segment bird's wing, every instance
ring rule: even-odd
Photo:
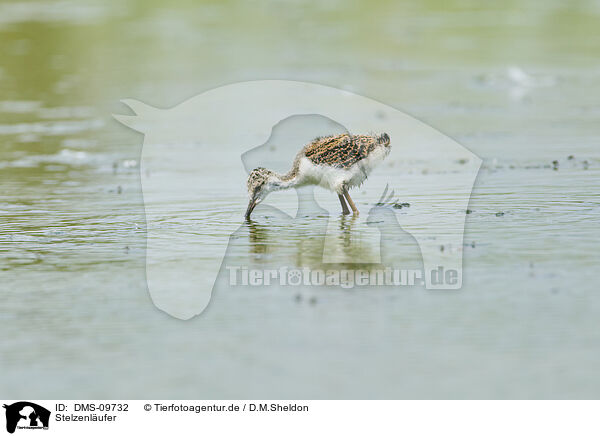
[[[348,168],[369,155],[380,144],[375,136],[361,135],[352,135],[344,134],[316,139],[305,147],[304,154],[312,163],[319,165],[328,165],[340,168]]]

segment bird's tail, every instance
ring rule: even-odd
[[[377,139],[378,143],[382,145],[387,146],[390,144],[390,138],[388,134],[387,133],[383,133],[377,137]]]

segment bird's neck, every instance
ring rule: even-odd
[[[282,174],[274,173],[273,177],[276,183],[277,188],[280,190],[292,188],[298,185],[299,180],[297,167],[296,169],[295,165],[288,173]]]

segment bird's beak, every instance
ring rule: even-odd
[[[250,216],[252,212],[258,203],[256,199],[252,198],[249,202],[246,213],[245,212],[245,217],[247,220],[250,219]]]

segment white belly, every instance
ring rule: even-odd
[[[348,169],[335,168],[328,165],[316,165],[305,157],[300,160],[299,171],[301,177],[299,185],[317,185],[341,195],[344,185],[349,188],[361,185],[366,179],[375,166],[385,158],[390,150],[382,148],[372,152],[370,156],[360,161]]]

